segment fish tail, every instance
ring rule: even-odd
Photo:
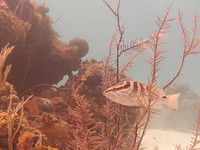
[[[167,95],[167,99],[166,100],[165,105],[174,110],[178,110],[178,102],[180,95],[180,93],[175,93],[177,94]]]

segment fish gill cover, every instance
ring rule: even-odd
[[[32,0],[0,0],[0,47],[2,47],[0,58],[0,145],[0,149],[35,150],[64,150],[94,150],[105,149],[113,150],[120,149],[129,150],[144,149],[142,141],[148,127],[152,116],[156,113],[151,109],[150,104],[154,101],[155,97],[154,89],[157,85],[158,72],[160,67],[160,63],[163,59],[162,53],[164,53],[161,47],[163,43],[162,35],[166,32],[172,19],[167,19],[171,6],[167,11],[163,18],[158,18],[158,29],[149,39],[132,41],[127,46],[123,41],[125,29],[121,24],[120,15],[120,0],[118,1],[116,11],[107,1],[103,1],[116,18],[118,26],[116,32],[111,40],[108,54],[102,61],[90,60],[82,62],[81,58],[85,56],[89,49],[88,42],[80,38],[75,38],[68,42],[61,41],[52,26],[53,22],[47,14],[49,10],[44,4],[39,4]],[[141,108],[137,108],[122,106],[112,102],[104,97],[102,93],[104,90],[124,80],[132,80],[127,76],[125,72],[130,69],[133,59],[143,52],[148,48],[153,52],[148,62],[151,71],[149,77],[149,89],[148,93],[149,101],[147,105],[141,104]],[[193,139],[189,147],[192,148],[198,147],[200,131],[200,118],[198,117],[194,127]],[[185,47],[182,65],[187,55],[197,54],[195,49],[200,43],[196,37],[193,37],[193,46],[187,49],[189,41],[185,41]],[[70,77],[64,86],[58,87],[54,85],[66,74]],[[130,57],[126,64],[121,66],[120,57],[127,52]],[[175,76],[164,88],[168,88],[175,80],[179,76],[182,66]],[[199,115],[200,113],[200,107],[198,101],[193,105]],[[183,27],[181,13],[179,13],[181,27]],[[185,39],[188,39],[184,29],[182,29]],[[182,146],[177,146],[176,149],[180,150]],[[72,71],[79,71],[73,75]],[[176,92],[180,92],[178,87]]]

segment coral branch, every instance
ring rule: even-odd
[[[139,50],[137,51],[141,53],[142,52],[146,49],[147,49],[147,45],[148,45],[151,39],[151,38],[147,40],[143,40],[141,41],[139,40],[135,42],[133,40],[130,45],[126,46],[128,45],[124,45],[123,44],[122,49],[119,54],[119,57],[124,53],[128,51],[129,53],[131,49],[132,50],[135,50],[133,51],[137,50]]]
[[[113,36],[110,42],[109,46],[109,50],[108,55],[103,58],[103,59],[105,63],[104,62],[104,67],[103,67],[104,69],[103,74],[102,85],[106,88],[110,87],[111,86],[116,82],[112,80],[114,79],[112,78],[110,73],[112,72],[109,70],[112,57],[113,57],[113,46],[115,42],[116,44],[116,34],[113,34]]]
[[[181,62],[180,66],[177,72],[174,76],[163,88],[164,89],[165,89],[171,85],[180,75],[183,69],[184,64],[187,57],[191,55],[195,55],[200,53],[200,51],[196,49],[200,46],[200,37],[197,37],[197,17],[198,16],[194,15],[193,28],[192,32],[189,32],[185,26],[183,22],[183,15],[180,11],[178,12],[179,16],[179,22],[181,29],[181,30],[183,37],[184,50],[183,50]],[[190,36],[191,34],[191,38]]]
[[[134,148],[132,149],[139,149],[140,146],[144,136],[147,130],[148,125],[151,117],[153,113],[151,109],[151,107],[155,102],[157,95],[155,90],[156,88],[157,81],[158,75],[157,75],[160,68],[161,67],[160,64],[164,58],[162,55],[165,52],[162,48],[164,42],[162,42],[163,34],[165,34],[170,26],[169,24],[173,19],[168,19],[169,14],[172,6],[172,3],[162,19],[158,17],[157,23],[158,29],[153,35],[151,39],[150,46],[153,52],[153,54],[147,62],[149,63],[151,70],[149,80],[148,100],[146,104],[142,104],[142,102],[141,103],[142,110],[141,114],[137,117],[135,127],[135,140],[132,147]],[[142,101],[142,100],[143,99],[138,99],[138,101]],[[139,132],[141,132],[140,136],[139,133]],[[136,141],[137,139],[137,143]]]
[[[119,78],[120,74],[120,57],[121,57],[123,53],[128,52],[136,52],[136,54],[132,54],[134,55],[138,55],[137,53],[141,53],[145,50],[147,49],[147,45],[148,45],[151,39],[143,40],[141,40],[131,41],[130,44],[124,44],[124,34],[125,32],[124,25],[122,25],[120,18],[120,8],[121,2],[122,1],[118,0],[117,5],[116,11],[112,8],[110,4],[105,0],[103,0],[103,1],[109,9],[115,16],[116,17],[116,21],[117,27],[115,36],[116,50],[116,80],[117,84],[120,80]],[[129,66],[135,57],[136,56],[131,56],[130,61],[125,65],[123,66]],[[123,69],[121,70],[126,70],[124,69]],[[112,44],[114,44],[113,42]],[[112,47],[111,45],[110,47]]]
[[[74,136],[71,140],[72,144],[72,148],[88,150],[91,149],[98,149],[101,145],[102,144],[101,141],[102,141],[101,134],[99,136],[97,133],[97,126],[98,122],[94,119],[94,114],[91,110],[91,106],[90,105],[87,101],[85,96],[79,94],[79,89],[81,88],[82,84],[80,84],[77,88],[73,87],[73,90],[72,95],[74,99],[75,103],[75,105],[74,107],[70,107],[68,108],[69,114],[71,117],[71,121],[74,122],[71,126],[71,131],[72,131]]]
[[[5,64],[6,60],[8,56],[12,51],[14,48],[14,46],[8,47],[10,45],[8,44],[3,48],[1,49],[0,56],[0,89],[3,87],[7,79],[9,73],[11,69],[11,65],[6,66],[6,68],[4,72],[3,73],[3,68]]]
[[[193,129],[193,133],[194,137],[192,137],[192,140],[190,146],[190,150],[194,150],[198,149],[197,146],[198,145],[200,145],[200,103],[196,103],[193,105],[196,110],[198,114],[197,115],[197,119]]]
[[[119,77],[120,55],[119,56],[120,52],[121,43],[123,40],[124,32],[124,28],[121,24],[120,17],[120,8],[121,0],[118,0],[117,5],[117,9],[115,13],[114,9],[111,6],[107,1],[103,0],[103,1],[114,15],[115,15],[117,19],[116,18],[117,22],[117,31],[119,35],[118,40],[117,38],[116,49],[116,80],[117,84],[119,81]],[[117,116],[118,116],[117,123],[117,129],[116,138],[112,149],[114,150],[117,147],[120,135],[120,127],[121,117],[122,109],[121,111],[121,107],[120,105],[117,107],[116,108],[117,113],[118,111]]]
[[[24,104],[33,96],[28,97],[25,101],[23,100],[19,103],[18,104],[16,107],[17,108],[12,108],[13,102],[13,87],[11,87],[10,95],[10,99],[8,109],[7,125],[8,131],[8,144],[9,150],[13,150],[13,142],[15,139],[16,135],[18,132],[21,125],[22,120],[24,112],[23,111]],[[16,117],[18,114],[18,112],[21,108],[21,114],[19,123],[16,129],[14,131],[14,122],[16,118]]]
[[[116,16],[117,16],[117,14],[113,9],[109,3],[105,0],[103,0],[103,1],[112,13]]]
[[[117,26],[116,33],[113,37],[110,43],[109,52],[108,56],[105,61],[106,66],[105,71],[105,77],[108,77],[108,73],[107,67],[109,63],[113,53],[112,50],[113,44],[116,44],[116,48],[115,52],[116,56],[115,61],[116,59],[116,82],[117,84],[120,80],[120,75],[122,75],[131,65],[135,57],[136,57],[146,49],[147,49],[147,45],[150,43],[151,39],[151,38],[147,40],[142,40],[131,41],[130,44],[124,44],[124,34],[125,32],[124,25],[122,25],[120,17],[120,10],[121,0],[118,0],[117,3],[116,10],[112,8],[110,4],[105,0],[103,0],[103,1],[116,18],[116,22]],[[115,105],[115,114],[117,117],[116,129],[115,136],[115,140],[113,145],[110,144],[110,139],[109,142],[109,149],[116,149],[119,145],[119,139],[122,137],[121,124],[122,106],[120,105]],[[131,55],[127,63],[121,68],[120,67],[120,57],[127,52],[131,54]],[[108,81],[108,78],[106,79],[104,79],[104,87],[111,86]],[[113,137],[110,135],[111,133],[109,128],[109,137]],[[108,107],[106,107],[110,109],[112,108]],[[110,113],[111,113],[109,109],[108,111]],[[108,115],[109,116],[112,114]]]
[[[129,44],[125,44],[124,37],[125,29],[121,22],[120,17],[120,0],[117,1],[116,9],[113,9],[111,5],[106,0],[102,0],[116,18],[117,27],[115,36],[113,37],[111,41],[109,50],[109,54],[105,62],[107,68],[105,68],[105,77],[107,78],[108,72],[108,67],[113,55],[113,45],[116,44],[116,50],[114,51],[116,63],[116,82],[118,83],[120,80],[120,75],[126,71],[131,65],[135,57],[136,57],[148,47],[152,50],[152,55],[147,61],[149,65],[150,71],[148,87],[148,95],[147,93],[148,101],[142,104],[143,99],[138,99],[139,103],[141,100],[141,112],[136,116],[134,126],[130,136],[133,137],[132,144],[128,144],[134,149],[139,149],[141,145],[144,136],[147,130],[149,122],[151,118],[155,113],[151,108],[155,104],[158,97],[158,94],[156,90],[157,85],[158,73],[161,68],[161,64],[164,59],[163,53],[166,51],[162,47],[165,43],[163,39],[169,28],[171,27],[170,24],[174,19],[169,17],[173,3],[169,6],[164,16],[162,17],[157,17],[156,24],[158,28],[152,36],[147,40],[141,42],[133,41]],[[164,89],[170,86],[176,79],[180,74],[184,65],[186,57],[190,55],[194,55],[200,53],[197,49],[200,44],[200,38],[197,37],[197,17],[195,14],[194,21],[194,25],[190,39],[190,33],[186,29],[183,23],[182,19],[182,15],[179,10],[179,20],[183,37],[184,49],[182,58],[181,63],[179,69],[175,75],[164,87]],[[121,106],[115,108],[116,113],[111,115],[111,102],[107,103],[110,114],[106,117],[117,116],[116,125],[111,129],[110,125],[112,119],[108,118],[107,128],[108,127],[109,150],[118,148],[121,146],[119,140],[122,140],[123,133],[122,128],[120,124],[121,117]],[[125,53],[129,53],[131,55],[126,64],[120,69],[120,57]],[[111,84],[111,79],[103,79],[104,81],[104,88]],[[113,145],[109,140],[112,139]],[[113,139],[113,133],[115,137],[113,141]],[[199,140],[194,139],[195,141]],[[126,122],[130,123],[129,121]]]

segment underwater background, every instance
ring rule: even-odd
[[[171,1],[163,0],[143,1],[121,0],[117,1],[107,0],[98,1],[90,0],[86,1],[76,0],[71,1],[29,0],[0,0],[0,46],[1,50],[0,57],[0,150],[50,150],[138,150],[169,150],[174,149],[179,150],[188,149],[193,150],[200,149],[200,101],[199,97],[200,91],[200,71],[198,67],[200,63],[200,34],[199,29],[200,1],[196,0]],[[138,108],[120,105],[109,100],[103,95],[103,91],[124,80],[134,80],[148,84],[148,103]],[[156,99],[156,87],[163,88],[167,94],[180,93],[178,111],[174,111],[166,107],[158,111],[151,108]]]
[[[106,5],[100,0],[96,1],[90,0],[86,2],[80,0],[68,1],[64,2],[60,0],[56,2],[47,0],[38,0],[38,1],[46,4],[50,10],[48,14],[52,17],[53,20],[60,20],[55,22],[53,26],[60,36],[61,40],[68,41],[75,37],[81,37],[88,41],[90,46],[90,50],[86,56],[82,59],[94,59],[101,60],[103,56],[107,54],[110,40],[115,30],[116,22],[115,24],[115,19],[106,7]],[[121,18],[126,30],[125,37],[125,41],[129,41],[142,38],[145,39],[155,31],[156,27],[155,21],[157,16],[164,14],[167,7],[173,2],[168,0],[158,1],[160,0],[146,1],[128,0],[121,2]],[[181,50],[183,46],[180,38],[181,36],[180,28],[178,26],[178,20],[171,22],[172,26],[169,31],[166,40],[167,40],[166,49],[168,52],[164,55],[166,56],[163,68],[160,72],[161,75],[159,80],[159,84],[165,84],[168,80],[178,68],[179,64],[178,58],[181,59]],[[200,1],[196,0],[186,0],[182,1],[175,1],[169,16],[178,18],[178,10],[181,10],[184,14],[184,22],[188,29],[192,31],[192,25],[193,17],[196,13],[198,17],[200,13],[199,7]],[[189,59],[185,65],[181,78],[177,80],[177,82],[189,84],[196,93],[199,93],[200,83],[198,79],[200,75],[200,71],[191,65],[200,63],[199,55],[190,59]],[[136,80],[147,82],[148,67],[144,61],[146,57],[145,54],[137,58],[132,69],[127,73]],[[116,5],[116,2],[110,1],[111,5]],[[126,60],[126,58],[122,58],[122,62]]]

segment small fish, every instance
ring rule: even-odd
[[[135,81],[124,81],[124,82],[117,84],[107,89],[103,92],[103,95],[112,101],[122,105],[134,107],[141,107],[141,104],[146,105],[144,104],[148,104],[148,98],[149,86],[146,84]],[[162,109],[163,104],[174,110],[177,110],[178,108],[178,101],[180,94],[181,93],[178,93],[170,95],[166,95],[163,89],[157,88],[155,88],[156,98],[155,96],[155,101],[152,102],[152,104],[151,108],[156,109]]]

